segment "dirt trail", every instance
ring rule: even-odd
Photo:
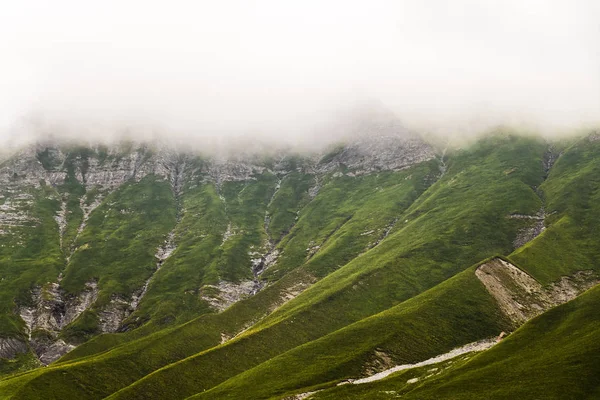
[[[439,363],[466,353],[474,352],[478,352],[489,349],[498,342],[498,338],[490,338],[465,345],[454,349],[447,353],[413,364],[405,364],[396,366],[368,377],[354,380],[350,382],[346,381],[339,384],[340,385],[351,383],[354,384],[359,384],[371,382],[383,379],[393,373],[400,371],[424,366]]]

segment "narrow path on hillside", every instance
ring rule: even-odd
[[[495,345],[499,340],[496,338],[490,338],[479,341],[470,343],[461,347],[456,348],[448,352],[415,364],[408,364],[398,365],[389,369],[365,378],[349,381],[342,382],[337,386],[350,383],[355,384],[361,384],[375,381],[383,379],[395,372],[411,369],[438,363],[454,358],[465,353],[480,352],[488,349]]]

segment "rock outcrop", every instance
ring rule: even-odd
[[[217,285],[204,285],[200,290],[200,297],[209,303],[211,307],[220,312],[231,306],[233,304],[250,296],[255,293],[255,282],[251,280],[235,283],[224,281],[219,282]]]
[[[600,282],[597,276],[591,271],[581,271],[570,277],[563,277],[558,281],[548,286],[543,286],[528,274],[505,260],[496,258],[479,266],[476,271],[476,275],[490,293],[496,300],[499,307],[506,316],[517,326],[553,307],[573,299],[579,294]]]
[[[19,354],[24,353],[28,351],[28,347],[26,343],[16,338],[0,338],[0,358],[4,358],[9,359],[15,358]]]
[[[62,329],[72,322],[86,310],[90,308],[96,300],[98,295],[98,290],[96,281],[86,282],[84,290],[76,296],[65,294],[58,283],[50,283],[42,287],[35,287],[31,292],[31,305],[20,305],[18,313],[26,325],[30,345],[34,350],[40,361],[46,364],[52,362],[72,349],[74,345],[65,343],[63,339],[58,339]]]

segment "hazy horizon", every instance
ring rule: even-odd
[[[123,131],[138,137],[157,135],[164,138],[226,140],[255,137],[290,144],[332,140],[324,130],[340,116],[365,104],[378,104],[394,113],[408,128],[424,133],[461,138],[497,125],[521,126],[550,135],[600,124],[600,3],[591,0],[569,1],[443,1],[334,1],[322,2],[238,1],[208,2],[108,1],[92,4],[66,0],[51,2],[30,0],[4,5],[0,18],[2,62],[0,66],[0,138],[3,143],[51,134],[79,138],[120,137]]]

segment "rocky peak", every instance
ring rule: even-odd
[[[338,137],[338,144],[334,144],[329,151],[320,158],[318,170],[323,172],[330,171],[339,167],[344,167],[358,175],[385,170],[399,170],[435,157],[435,149],[418,134],[407,129],[395,115],[388,111],[379,107],[373,106],[363,108],[358,112],[354,112],[345,119],[332,127],[333,137]]]

